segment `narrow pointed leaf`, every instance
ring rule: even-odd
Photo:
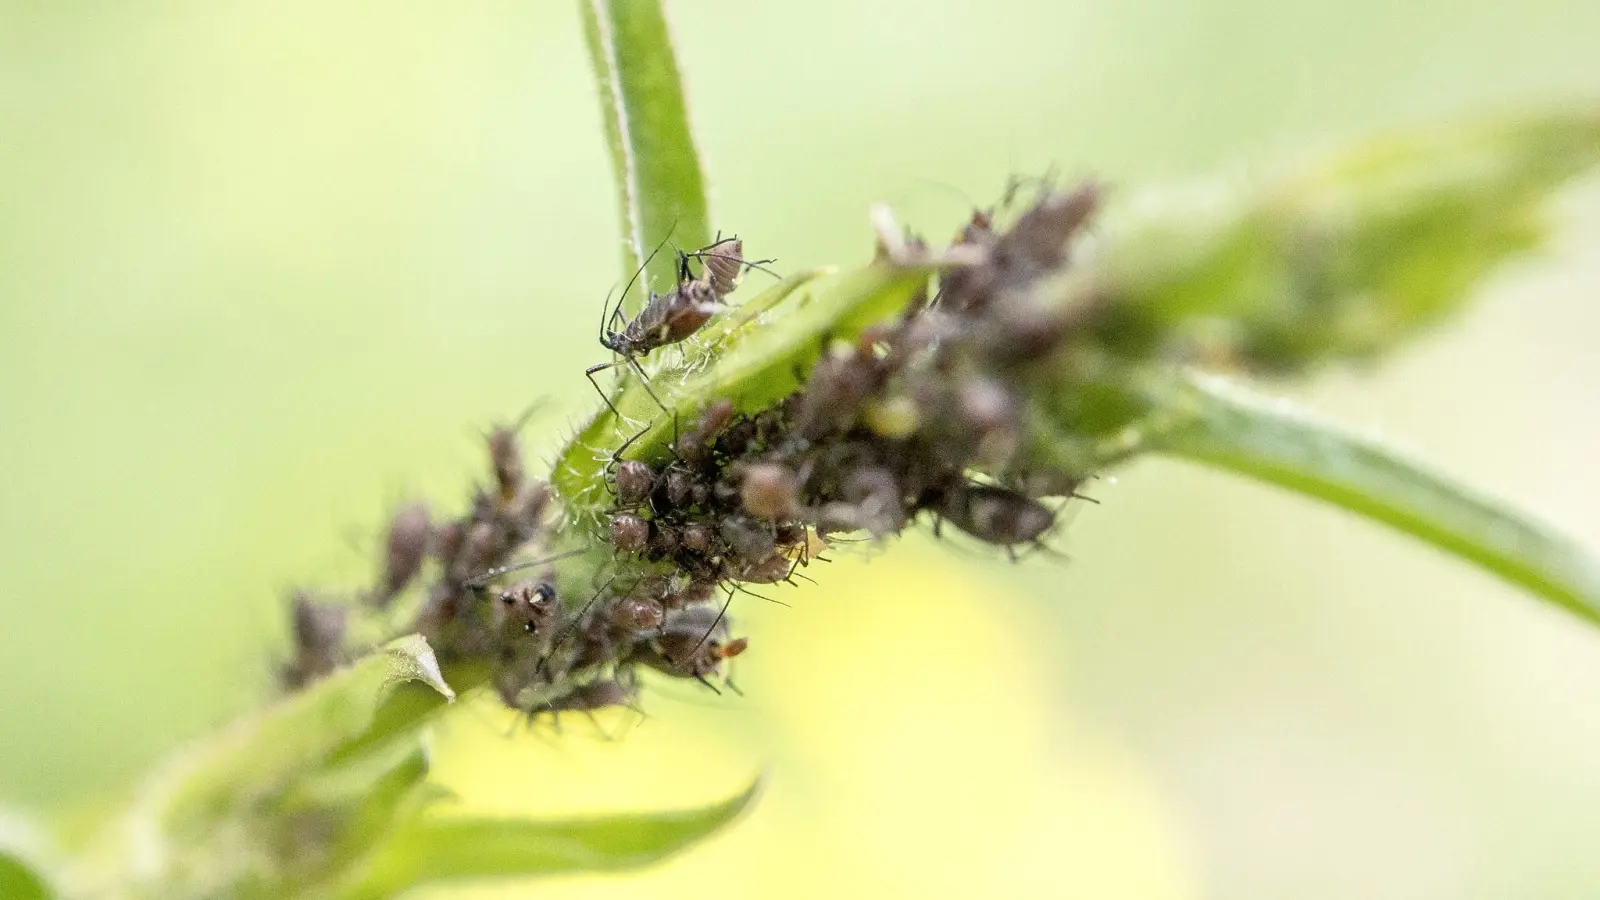
[[[1149,435],[1146,448],[1249,476],[1347,509],[1400,530],[1496,574],[1591,622],[1600,623],[1600,565],[1591,553],[1530,516],[1478,493],[1377,441],[1322,422],[1284,402],[1264,399],[1215,379],[1194,379],[1165,403],[1169,425]]]
[[[668,239],[678,247],[697,248],[710,242],[709,217],[701,168],[694,145],[668,24],[660,0],[580,0],[619,198],[619,217],[623,232],[622,277],[630,278],[655,246]],[[657,255],[624,301],[624,309],[635,312],[642,307],[649,290],[666,291],[676,284],[674,255],[668,250]]]
[[[397,685],[416,680],[432,689],[441,704],[454,698],[454,692],[445,684],[432,651],[420,636],[412,635],[398,640],[254,716],[238,722],[212,740],[178,757],[170,769],[156,777],[153,797],[163,821],[203,827],[203,820],[251,805],[259,799],[287,787],[292,780],[318,766],[342,746],[360,737],[373,722],[377,708]]]
[[[334,894],[340,900],[375,900],[390,897],[407,888],[441,882],[535,876],[626,869],[649,864],[688,847],[728,825],[748,806],[760,788],[757,781],[742,793],[721,803],[694,810],[561,822],[508,819],[425,818],[401,826],[373,856],[361,876]]]

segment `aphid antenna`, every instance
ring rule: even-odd
[[[508,573],[546,564],[579,555],[588,551],[584,549],[577,549],[550,556],[490,569],[462,583],[472,591],[481,591],[492,580]]]
[[[620,294],[614,307],[610,302],[610,295],[608,291],[606,307],[603,307],[600,334],[603,344],[608,324],[622,317],[622,308],[631,289],[663,247],[669,242],[677,223],[676,218],[667,233],[634,272]]]
[[[724,620],[728,609],[731,604],[735,591],[740,586],[736,584],[729,587],[727,599],[719,611],[718,615],[696,644],[678,664],[682,665],[688,663],[701,649],[714,631]],[[709,686],[702,675],[696,675],[696,679]]]

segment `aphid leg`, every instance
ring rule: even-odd
[[[613,415],[620,417],[620,414],[605,391],[600,386],[594,376],[599,372],[617,367],[623,362],[615,359],[608,362],[594,365],[585,370],[585,376],[590,380],[591,384]]]
[[[635,371],[639,378],[641,386],[645,392],[656,404],[664,414],[672,414],[651,388],[648,377],[634,356],[624,356],[624,360]]]
[[[597,600],[610,586],[617,576],[615,574],[602,585],[601,585],[573,619],[570,625],[559,632],[553,642],[550,650],[541,659],[536,667],[536,674],[543,675],[547,670],[548,664],[562,646],[568,634],[581,628],[584,618]]]

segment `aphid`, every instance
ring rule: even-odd
[[[697,553],[705,553],[711,549],[714,538],[712,528],[708,525],[701,523],[691,523],[682,527],[679,534],[679,540],[682,547],[687,550]]]
[[[524,543],[540,532],[543,525],[543,514],[550,501],[550,491],[548,485],[541,481],[528,481],[507,504],[504,517],[506,528],[513,544]]]
[[[697,580],[691,579],[678,590],[667,593],[662,599],[663,605],[669,609],[676,609],[709,602],[716,590],[716,582],[709,580]]]
[[[729,550],[744,561],[753,562],[762,560],[768,557],[776,547],[776,540],[769,526],[745,516],[728,516],[721,521],[718,528],[719,533]]]
[[[742,256],[742,241],[736,238],[720,239],[707,247],[693,253],[680,253],[680,267],[684,267],[688,258],[700,258],[704,267],[703,276],[719,297],[729,295],[741,282],[744,269],[773,261],[767,260],[748,262]]]
[[[517,582],[502,591],[499,598],[507,625],[529,634],[546,633],[548,625],[553,623],[559,610],[555,602],[556,590],[549,581],[529,581]]]
[[[748,646],[748,639],[728,640],[729,629],[724,608],[708,605],[697,605],[675,610],[667,616],[660,633],[644,647],[638,660],[671,676],[695,678],[710,687],[708,677],[719,673],[723,661],[741,654]]]
[[[458,556],[456,568],[450,573],[457,581],[465,581],[470,573],[484,570],[500,559],[507,548],[505,537],[496,523],[489,521],[478,521],[467,530],[462,552]]]
[[[651,631],[661,626],[665,613],[664,607],[659,601],[645,597],[630,596],[620,599],[610,612],[609,618],[612,624],[627,631]]]
[[[509,425],[497,426],[485,436],[489,451],[492,470],[501,500],[510,501],[518,494],[523,485],[524,465],[521,445],[518,435],[523,427],[544,405],[544,400],[538,400],[531,404]]]
[[[514,427],[496,427],[487,437],[492,470],[501,498],[510,500],[520,489],[524,475],[524,465],[520,443]]]
[[[644,308],[631,320],[622,320],[621,298],[608,317],[603,319],[599,339],[602,346],[622,358],[592,366],[584,372],[609,407],[610,401],[593,377],[596,373],[624,364],[634,369],[646,391],[666,413],[666,408],[649,388],[648,379],[637,360],[656,349],[681,342],[699,331],[722,306],[721,299],[726,292],[719,292],[718,287],[727,285],[726,271],[730,265],[736,270],[745,263],[728,245],[742,249],[741,242],[732,239],[715,252],[715,270],[709,266],[701,278],[693,278],[688,266],[689,254],[679,254],[678,284],[666,294],[651,294]],[[623,322],[620,331],[610,326],[619,321]],[[659,245],[644,265],[660,250]],[[626,297],[632,280],[621,296]],[[697,251],[697,257],[709,251]]]
[[[798,562],[781,552],[775,552],[761,561],[742,567],[735,576],[740,580],[760,584],[771,584],[789,580]]]
[[[795,473],[784,465],[773,463],[758,463],[750,465],[744,469],[740,492],[740,497],[744,510],[758,519],[773,521],[791,519],[797,514],[799,488]]]
[[[285,685],[292,689],[300,687],[332,671],[342,660],[343,645],[347,628],[348,610],[344,607],[319,601],[304,592],[297,592],[293,598],[292,617],[295,657],[284,669],[282,675]]]
[[[575,687],[571,692],[563,697],[549,701],[530,711],[531,718],[546,714],[555,716],[561,712],[590,712],[608,707],[629,705],[636,695],[637,687],[632,684],[625,684],[619,679],[602,679]]]
[[[795,416],[794,431],[802,437],[815,440],[835,431],[847,429],[853,424],[866,400],[881,386],[885,374],[875,356],[858,348],[834,348],[821,357],[811,371]]]
[[[680,529],[662,522],[658,521],[653,523],[648,544],[648,556],[653,559],[665,558],[676,553],[680,544]]]
[[[436,560],[444,570],[451,570],[464,545],[466,536],[466,527],[459,521],[451,521],[443,524],[436,529],[433,535],[432,552]]]
[[[642,505],[649,495],[656,481],[656,473],[647,463],[630,460],[617,463],[615,474],[617,501],[620,506],[631,507]]]
[[[735,416],[735,405],[730,401],[725,399],[717,401],[706,408],[695,427],[674,441],[674,450],[678,457],[693,466],[700,466],[709,460],[714,442]]]
[[[392,601],[419,572],[426,554],[431,534],[431,522],[427,507],[419,503],[406,505],[392,519],[387,540],[384,566],[381,584],[371,601],[382,607]]]
[[[1087,221],[1099,206],[1101,195],[1100,187],[1092,182],[1086,182],[1070,193],[1046,191],[1034,206],[1027,210],[1000,240],[999,250],[1009,264],[1026,263],[1041,269],[1056,268],[1066,263],[1069,240]]]
[[[903,503],[901,482],[894,472],[884,466],[862,466],[849,473],[842,486],[842,498],[850,512],[830,504],[824,508],[831,525],[849,524],[849,527],[829,527],[828,531],[866,530],[878,539],[898,532],[904,527],[907,515]]]
[[[618,514],[611,517],[610,530],[612,543],[621,552],[627,554],[638,554],[643,552],[648,545],[650,536],[650,524],[640,517],[629,514]]]
[[[935,507],[939,514],[960,530],[982,541],[1011,549],[1019,544],[1037,541],[1054,523],[1055,515],[1049,508],[1023,494],[998,486],[963,482],[943,492]]]
[[[652,499],[652,509],[659,514],[671,511],[686,509],[694,504],[696,481],[689,473],[678,468],[669,468],[663,475]]]

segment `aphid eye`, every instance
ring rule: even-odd
[[[723,658],[731,658],[741,655],[747,648],[749,643],[748,639],[742,637],[729,642],[718,649],[717,654]]]

